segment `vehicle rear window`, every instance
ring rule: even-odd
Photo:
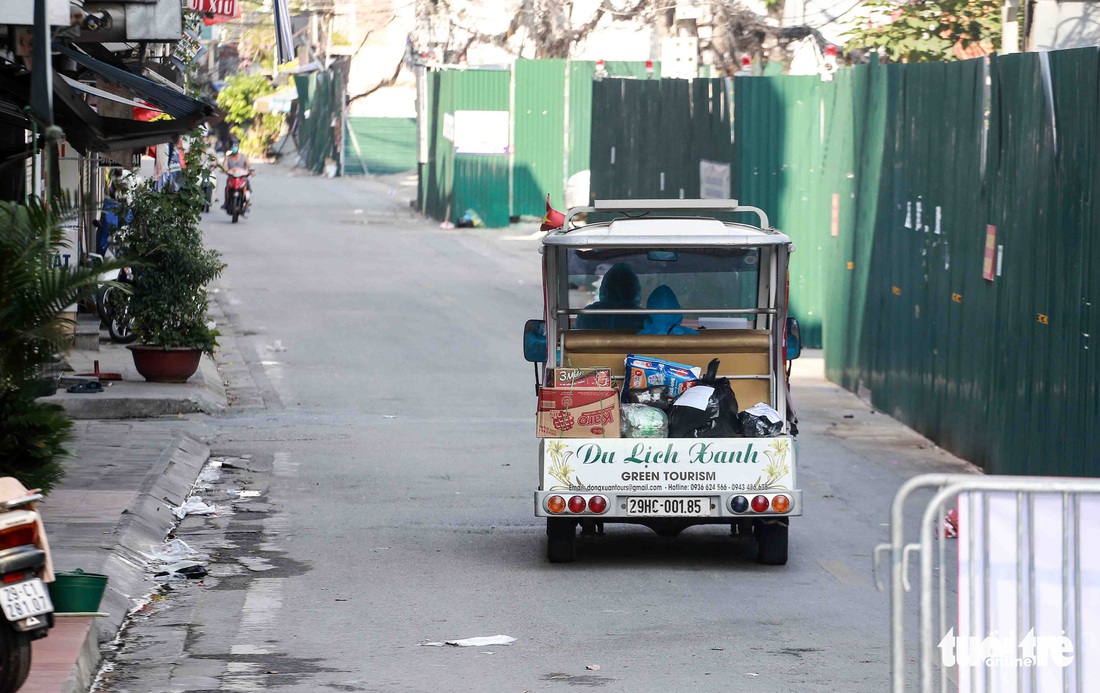
[[[683,325],[698,328],[700,318],[706,327],[747,327],[748,316],[722,318],[717,316],[693,316],[690,309],[755,308],[757,304],[760,252],[759,248],[732,248],[728,249],[570,249],[568,253],[569,308],[646,308],[655,289],[663,285],[670,288],[681,308],[685,308]],[[594,327],[592,320],[586,320],[579,328]]]

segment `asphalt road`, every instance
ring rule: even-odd
[[[211,579],[177,589],[127,634],[105,691],[564,691],[587,687],[610,691],[883,691],[887,686],[888,600],[873,587],[870,551],[887,536],[887,512],[893,493],[906,477],[928,470],[960,470],[959,462],[821,378],[821,362],[811,354],[796,364],[794,392],[802,420],[799,473],[806,515],[791,522],[791,562],[782,568],[756,565],[752,546],[729,536],[728,527],[698,527],[668,541],[643,528],[609,526],[607,536],[581,544],[574,565],[551,565],[545,559],[545,528],[531,512],[537,467],[531,366],[521,359],[522,322],[541,313],[538,242],[514,237],[532,230],[444,230],[411,214],[402,202],[409,189],[398,185],[290,175],[283,169],[260,167],[251,216],[235,225],[216,211],[205,222],[208,244],[223,251],[228,267],[216,294],[231,323],[225,338],[240,363],[230,380],[241,408],[218,422],[217,454],[235,456],[235,481],[262,491],[251,511],[212,521],[190,517],[181,531],[212,551]],[[512,645],[472,648],[419,646],[427,642],[499,634],[517,638]]]

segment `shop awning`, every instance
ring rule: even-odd
[[[213,115],[215,111],[214,107],[200,100],[195,99],[146,78],[116,67],[63,44],[54,44],[54,49],[64,56],[70,59],[106,80],[133,93],[176,119],[188,119]]]
[[[55,121],[65,132],[66,140],[78,150],[86,153],[92,151],[103,152],[139,148],[171,141],[210,118],[199,113],[190,117],[148,122],[101,116],[84,101],[84,93],[73,88],[62,78],[53,81]],[[0,101],[10,104],[12,108],[0,108],[0,120],[23,121],[10,124],[30,129],[31,125],[21,107],[30,101],[30,74],[0,69]]]
[[[123,104],[136,108],[149,109],[149,104],[120,96],[93,86],[82,83],[63,74],[56,74],[67,83],[72,88],[98,98]]]

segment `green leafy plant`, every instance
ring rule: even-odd
[[[233,126],[232,131],[241,142],[241,148],[247,155],[262,155],[268,152],[281,131],[284,119],[282,114],[259,114],[255,108],[255,103],[258,98],[273,93],[276,89],[264,76],[257,74],[238,74],[231,77],[218,96],[218,106],[226,113],[225,120]]]
[[[270,155],[278,138],[282,131],[284,118],[282,114],[265,113],[257,116],[250,127],[246,129],[240,126],[234,126],[230,129],[240,142],[241,149],[247,154],[262,154],[266,157]]]
[[[1001,3],[997,0],[868,0],[863,4],[872,19],[864,26],[858,26],[850,30],[846,49],[876,48],[889,60],[896,62],[933,62],[981,56],[992,51],[1001,42]]]
[[[200,184],[210,167],[203,159],[201,142],[196,134],[190,138],[182,182],[178,190],[157,190],[152,181],[146,181],[135,188],[121,206],[120,219],[132,215],[130,223],[118,231],[118,255],[134,268],[133,293],[128,308],[134,319],[133,331],[141,344],[169,347],[190,347],[213,353],[218,334],[208,322],[207,284],[219,276],[225,267],[218,252],[205,248],[199,222],[205,198]]]
[[[117,263],[92,269],[64,263],[61,258],[66,246],[61,224],[74,213],[64,202],[45,204],[33,199],[24,204],[0,202],[0,475],[14,476],[28,487],[49,491],[64,475],[60,460],[68,454],[64,444],[69,440],[71,422],[59,406],[37,402],[35,398],[42,394],[43,373],[56,359],[57,352],[65,347],[67,321],[60,316],[67,307],[90,298],[97,287],[99,272],[119,268]]]

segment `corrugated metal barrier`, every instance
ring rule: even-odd
[[[428,162],[421,166],[421,208],[435,219],[455,221],[470,208],[490,227],[507,226],[511,218],[543,216],[547,192],[558,209],[565,206],[563,195],[569,177],[588,170],[592,119],[592,86],[596,72],[595,61],[517,60],[513,70],[447,70],[427,73]],[[660,63],[655,64],[650,74],[642,62],[607,62],[604,69],[609,77],[659,79]],[[463,154],[468,148],[493,149],[492,153]],[[498,139],[511,133],[507,143]],[[472,116],[468,112],[492,112]]]
[[[332,125],[334,119],[340,116],[345,95],[346,76],[338,65],[330,70],[306,75],[296,75],[294,79],[298,94],[298,106],[295,123],[292,130],[299,155],[299,165],[316,173],[322,172],[328,159],[338,163],[343,132]]]
[[[715,160],[734,163],[733,196],[766,209],[774,222],[796,241],[791,280],[792,305],[803,326],[805,344],[824,344],[828,377],[849,389],[868,392],[874,404],[953,452],[998,473],[1100,476],[1100,359],[1090,337],[1100,329],[1100,237],[1100,170],[1100,119],[1100,51],[1090,48],[1041,54],[1031,53],[947,64],[863,66],[841,70],[831,83],[810,76],[735,79],[735,155],[714,153]],[[672,196],[697,193],[675,151],[687,149],[683,111],[692,116],[691,99],[669,80],[660,83],[595,85],[592,155],[593,193],[595,197]],[[654,181],[659,170],[667,174],[664,191]]]
[[[727,187],[722,196],[715,192],[707,197],[728,196],[728,184],[731,173],[732,149],[728,95],[720,79],[679,80],[675,79],[649,80],[606,79],[593,83],[592,96],[591,199],[670,198],[698,198],[701,194],[701,164],[709,161],[724,167]],[[720,184],[721,172],[714,177]]]
[[[384,175],[417,169],[417,131],[415,119],[386,117],[349,117],[346,124],[347,130],[344,142],[344,175],[361,175],[365,174]]]

